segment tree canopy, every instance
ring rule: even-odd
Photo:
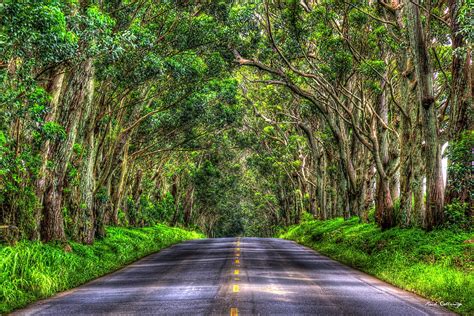
[[[56,241],[71,239],[88,244],[105,235],[105,225],[146,226],[161,222],[196,228],[211,236],[252,235],[270,237],[278,226],[296,224],[307,214],[322,219],[358,216],[362,222],[373,217],[381,228],[420,226],[428,230],[443,225],[472,225],[473,188],[472,169],[473,127],[472,2],[461,0],[432,1],[416,0],[366,1],[314,0],[260,1],[43,0],[1,1],[0,7],[0,224],[17,226],[23,238]],[[447,177],[443,177],[443,158],[447,159]]]

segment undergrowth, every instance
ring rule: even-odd
[[[44,244],[40,242],[22,241],[13,247],[0,247],[0,313],[5,313],[24,306],[31,302],[77,286],[98,277],[113,271],[144,256],[185,240],[200,238],[200,234],[162,225],[157,225],[152,227],[140,228],[130,228],[108,227],[106,239],[97,241],[92,245],[86,245],[70,242],[71,251],[65,251],[63,245],[55,244]]]
[[[418,228],[403,229],[398,227],[382,231],[373,224],[360,223],[358,218],[353,218],[345,221],[341,218],[324,221],[312,220],[291,227],[280,235],[281,238],[290,239],[314,249],[332,258],[373,275],[392,284],[423,296],[462,314],[471,314],[474,310],[474,289],[473,234],[456,228],[443,229],[426,232]],[[462,303],[461,307],[456,307],[455,303]]]

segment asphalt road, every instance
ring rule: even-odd
[[[43,300],[15,313],[17,315],[158,315],[363,315],[448,315],[447,311],[437,306],[433,306],[426,300],[350,268],[290,241],[275,239],[251,238],[224,238],[188,241],[147,257],[123,269],[47,300]]]

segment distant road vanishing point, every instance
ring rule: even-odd
[[[328,258],[288,240],[261,238],[220,238],[188,241],[174,246],[140,260],[118,271],[56,296],[33,304],[25,309],[16,311],[13,315],[234,315],[443,315],[455,315],[443,308],[409,292],[404,291]]]

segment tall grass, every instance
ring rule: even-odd
[[[12,247],[0,247],[0,313],[5,313],[25,305],[38,299],[50,296],[58,292],[74,287],[119,268],[144,256],[181,241],[203,237],[199,234],[176,228],[171,228],[164,225],[158,225],[151,227],[134,229],[111,227],[107,229],[108,235],[105,239],[98,241],[91,246],[74,243],[70,243],[72,251],[66,252],[61,245],[43,244],[39,242],[23,241]]]
[[[390,283],[423,296],[435,302],[446,304],[462,303],[460,307],[450,307],[456,312],[464,314],[472,314],[474,310],[474,267],[473,254],[474,246],[471,242],[474,234],[458,229],[443,229],[427,232],[417,228],[404,229],[396,228],[382,231],[373,224],[363,224],[356,218],[345,221],[341,218],[331,220],[325,221],[312,220],[289,228],[287,232],[283,233],[280,237],[292,240],[317,250],[323,254],[349,265],[364,271]]]

